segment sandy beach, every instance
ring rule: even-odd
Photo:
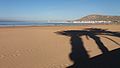
[[[89,25],[85,26],[49,26],[27,27],[1,27],[0,30],[0,68],[65,68],[75,64],[76,60],[70,54],[74,55],[72,51],[74,51],[74,45],[78,43],[78,47],[79,46],[82,46],[86,49],[81,49],[78,51],[82,50],[88,53],[90,59],[94,60],[95,57],[101,55],[103,55],[105,51],[106,52],[104,48],[103,49],[99,47],[97,47],[101,44],[105,46],[109,52],[120,48],[120,38],[119,34],[120,30],[120,25]],[[93,34],[94,34],[95,28],[98,29],[103,29],[103,33],[99,33],[100,30],[96,30],[96,35],[97,39],[101,39],[99,41],[95,41],[96,37],[95,40],[92,35]],[[82,39],[82,45],[79,45],[81,43],[77,42],[74,42],[79,40]],[[78,38],[77,33],[79,33],[80,37],[81,38]],[[73,34],[69,34],[72,29]],[[93,28],[93,29],[90,30],[90,29],[87,30],[87,28]],[[93,33],[91,34],[90,35],[91,30],[93,30]],[[86,38],[86,34],[88,34],[88,38]],[[79,32],[83,32],[82,34]],[[83,57],[84,56],[80,57],[83,58]],[[75,35],[74,33],[75,31]],[[68,35],[70,36],[67,36]],[[86,58],[86,55],[85,56]]]

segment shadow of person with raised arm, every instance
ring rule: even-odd
[[[120,36],[120,33],[118,32],[107,31],[106,29],[92,28],[87,28],[83,30],[71,30],[63,31],[55,32],[58,34],[67,36],[71,37],[70,42],[72,47],[71,49],[71,53],[69,55],[70,60],[73,61],[74,64],[66,68],[103,68],[101,66],[102,63],[104,65],[105,64],[107,68],[108,67],[112,68],[109,66],[111,65],[107,65],[111,62],[108,62],[108,64],[104,63],[105,62],[107,61],[102,61],[101,63],[101,59],[102,60],[105,59],[103,60],[107,59],[106,56],[109,58],[109,57],[112,58],[110,57],[114,57],[116,56],[112,56],[107,48],[106,46],[105,48],[105,46],[98,35],[107,35],[109,36],[120,37],[119,34]],[[93,39],[98,46],[98,47],[101,51],[103,53],[102,55],[102,59],[100,58],[100,60],[95,58],[93,59],[90,58],[84,46],[83,41],[81,37],[82,36],[85,35],[87,39],[88,38],[89,40],[89,37]],[[106,38],[114,42],[115,43],[117,43],[119,45],[118,43],[110,38],[104,37],[105,38]],[[100,63],[100,64],[98,63],[99,61]],[[97,56],[98,57],[99,59],[99,56]],[[97,67],[96,66],[97,64]]]

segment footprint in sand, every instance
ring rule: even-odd
[[[22,55],[26,55],[27,54],[28,55],[32,53],[34,51],[31,49],[18,49],[20,50],[16,50],[14,51],[12,50],[4,53],[0,55],[0,59],[6,58],[9,57],[17,57]]]
[[[49,68],[65,68],[70,65],[68,64],[62,64],[58,65],[54,64],[49,65]],[[47,66],[47,68],[48,68],[48,67]]]
[[[15,54],[11,55],[14,57],[22,55],[20,53],[19,54]]]
[[[25,49],[21,50],[17,50],[15,51],[10,55],[13,57],[17,57],[22,55],[29,54],[32,52],[32,49]]]
[[[6,55],[0,55],[0,59],[3,59],[5,56]]]

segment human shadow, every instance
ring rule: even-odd
[[[73,30],[61,31],[55,32],[58,34],[67,36],[71,38],[70,41],[72,47],[71,49],[71,53],[69,55],[70,60],[74,63],[74,64],[66,68],[105,68],[104,66],[102,67],[100,66],[101,64],[104,65],[103,63],[107,62],[105,63],[107,63],[112,65],[112,62],[114,61],[108,62],[107,61],[107,60],[109,58],[113,59],[115,59],[116,56],[111,55],[111,53],[105,46],[101,40],[99,36],[96,35],[106,35],[111,36],[120,37],[120,33],[119,32],[115,32],[109,31],[105,29],[93,28],[87,28],[83,30]],[[83,40],[82,40],[81,36],[82,36],[85,35],[87,39],[89,39],[88,37],[92,38],[98,46],[98,47],[101,51],[103,54],[100,55],[93,58],[90,58],[87,51],[84,46]],[[104,37],[114,42],[114,43],[118,43],[110,38]],[[111,68],[113,67],[111,66],[106,64],[105,66]],[[120,64],[120,60],[117,56],[118,59],[116,60],[119,60],[119,64]],[[116,51],[119,52],[120,52],[120,50]],[[119,66],[120,68],[120,65],[116,65]],[[113,51],[112,54],[114,54]],[[103,60],[102,62],[100,61]],[[118,56],[120,56],[119,54]],[[99,58],[100,56],[100,60]],[[107,57],[108,57],[108,58],[105,58]],[[106,61],[104,61],[105,59]]]

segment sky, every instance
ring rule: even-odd
[[[20,19],[37,20],[63,20],[78,19],[84,16],[92,14],[96,14],[109,15],[120,15],[120,0],[0,0],[0,18],[5,18],[16,19]]]

